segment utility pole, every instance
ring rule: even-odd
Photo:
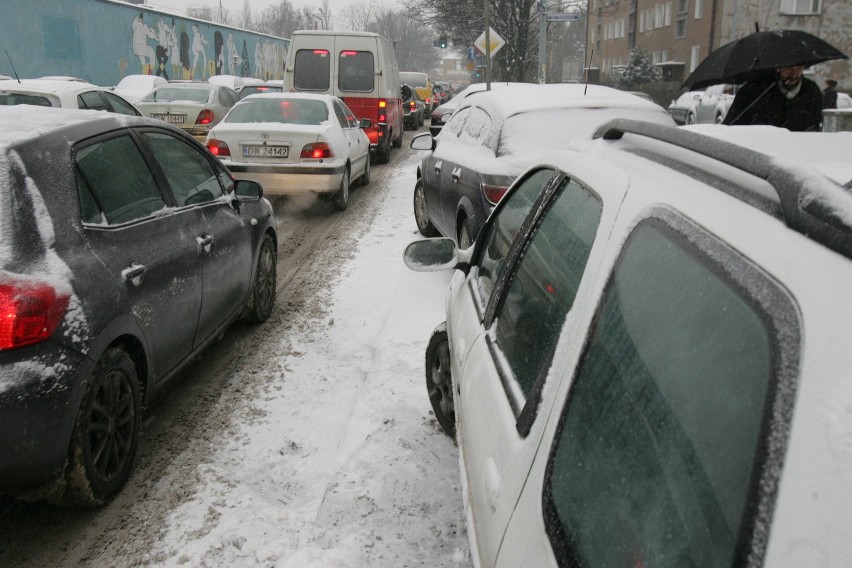
[[[485,68],[486,90],[490,91],[491,87],[491,70],[490,25],[490,0],[484,0],[484,12],[485,34]]]
[[[544,3],[544,0],[539,0],[537,8],[540,22],[539,31],[539,51],[538,55],[539,69],[539,84],[546,84],[546,73],[547,55],[546,51],[547,9]]]

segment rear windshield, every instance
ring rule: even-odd
[[[318,125],[328,119],[328,111],[324,101],[304,99],[255,98],[245,100],[237,105],[229,112],[224,121],[228,123],[253,123],[274,122],[286,124]]]
[[[297,90],[308,90],[325,91],[329,89],[330,85],[330,55],[327,50],[317,49],[297,50],[295,57],[294,70],[294,88]]]
[[[25,104],[37,106],[44,106],[48,107],[52,106],[50,100],[45,97],[36,95],[19,93],[0,93],[0,105],[18,105]]]
[[[402,83],[406,83],[415,87],[424,88],[427,86],[427,78],[426,74],[422,73],[412,73],[400,72],[400,80]]]
[[[339,90],[346,91],[371,92],[374,88],[374,60],[373,53],[368,51],[353,51],[347,50],[340,52],[338,69],[339,73]]]
[[[248,96],[252,94],[263,93],[282,92],[284,88],[277,86],[248,86],[242,88],[239,92],[240,97],[244,97]]]
[[[157,89],[145,96],[142,100],[144,102],[164,102],[187,101],[197,103],[207,103],[210,98],[212,90],[203,88],[184,88],[166,87]]]

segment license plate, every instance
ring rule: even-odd
[[[184,123],[185,121],[186,115],[180,114],[152,114],[151,117],[165,122],[172,123]]]
[[[284,158],[288,157],[288,146],[278,146],[244,145],[242,148],[242,154],[246,157],[275,157]]]

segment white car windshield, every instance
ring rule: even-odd
[[[328,119],[328,110],[325,103],[321,100],[299,99],[289,99],[260,98],[245,100],[233,108],[224,121],[228,123],[252,123],[275,122],[286,124],[319,125]]]

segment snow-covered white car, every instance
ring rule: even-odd
[[[357,181],[366,186],[370,178],[369,140],[362,129],[371,127],[370,119],[358,120],[342,100],[334,96],[303,93],[271,93],[253,95],[241,100],[207,136],[206,147],[220,159],[238,179],[249,179],[262,183],[266,194],[279,196],[309,193],[332,196],[337,209],[345,210],[348,204],[350,183]]]
[[[120,95],[132,103],[138,102],[155,88],[168,82],[165,78],[155,75],[134,74],[123,77],[113,89],[115,93]]]
[[[852,297],[852,195],[842,186],[852,178],[852,133],[793,133],[773,127],[670,127],[618,119],[603,126],[580,155],[549,155],[519,178],[489,218],[474,246],[460,252],[449,238],[417,241],[405,251],[406,264],[418,270],[456,267],[446,302],[447,322],[434,331],[426,353],[426,384],[437,420],[458,443],[473,566],[579,566],[598,568],[713,566],[843,567],[849,564],[847,519],[852,518],[849,460],[852,443],[852,326]]]
[[[701,91],[687,91],[679,96],[677,99],[672,101],[667,110],[677,124],[682,125],[686,124],[690,112],[694,113],[695,104],[699,101],[703,92]]]
[[[0,105],[16,105],[23,104],[39,106],[106,111],[135,116],[142,115],[132,104],[108,88],[69,78],[43,78],[36,79],[8,80],[0,81]]]
[[[219,123],[239,99],[237,92],[225,85],[196,81],[173,81],[157,87],[135,104],[144,115],[176,126],[203,141],[212,127]]]

